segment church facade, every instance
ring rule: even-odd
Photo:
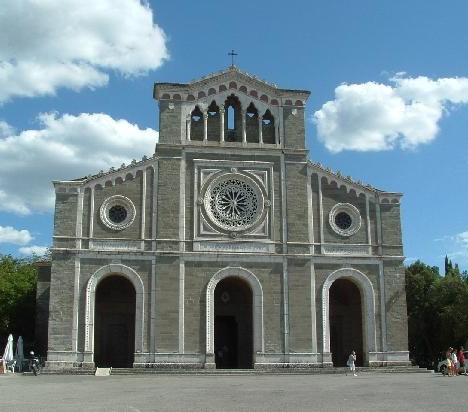
[[[322,367],[343,366],[351,349],[356,351],[360,366],[408,365],[406,298],[400,215],[401,194],[382,191],[332,171],[309,160],[305,140],[305,107],[309,91],[282,89],[232,67],[187,84],[155,83],[153,96],[159,103],[160,138],[153,155],[126,165],[80,179],[54,182],[56,200],[48,317],[47,363],[50,368],[92,367],[223,368]]]

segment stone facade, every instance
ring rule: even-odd
[[[125,352],[130,350],[131,367],[198,368],[230,367],[317,367],[341,365],[351,349],[357,349],[360,364],[375,366],[408,363],[406,305],[400,218],[400,194],[385,192],[343,176],[307,159],[304,110],[309,91],[280,89],[232,67],[189,84],[155,83],[154,98],[159,101],[160,138],[153,156],[79,180],[55,182],[56,200],[48,322],[48,366],[52,368],[91,367],[101,364],[120,366],[123,361],[108,343],[113,333]],[[121,296],[122,292],[130,297],[130,309]]]

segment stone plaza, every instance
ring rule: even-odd
[[[0,392],[2,396],[1,411],[28,412],[32,411],[63,412],[85,411],[92,412],[108,411],[117,412],[170,411],[294,411],[450,411],[462,410],[467,406],[465,393],[468,377],[448,378],[436,373],[360,373],[357,377],[341,374],[301,375],[294,374],[226,375],[220,374],[200,375],[181,375],[177,374],[118,376],[101,377],[87,376],[43,375],[38,376],[4,375],[0,376]]]

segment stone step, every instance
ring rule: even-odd
[[[282,368],[260,369],[180,369],[152,368],[110,368],[109,375],[202,375],[207,376],[212,375],[216,376],[263,375],[288,374],[318,375],[323,374],[344,374],[349,373],[348,368],[342,367],[335,367],[333,368]],[[414,366],[407,367],[403,366],[397,366],[393,367],[360,367],[356,368],[357,374],[378,373],[434,373],[434,371]],[[95,375],[96,369],[77,368],[67,369],[51,369],[45,368],[41,370],[41,374],[88,375]],[[28,372],[23,374],[29,374]]]
[[[110,376],[112,368],[109,368],[97,367],[95,372],[95,376]]]
[[[213,375],[217,376],[224,375],[259,375],[282,374],[302,374],[309,375],[332,374],[345,374],[350,371],[346,368],[335,367],[337,368],[285,368],[263,369],[169,369],[147,368],[112,368],[111,375],[138,375],[155,374],[203,375]],[[433,373],[433,371],[424,368],[414,367],[362,367],[356,369],[357,373]]]

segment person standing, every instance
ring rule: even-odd
[[[452,367],[452,372],[453,376],[458,376],[458,371],[459,365],[457,356],[456,349],[452,349],[451,357]]]
[[[354,350],[353,350],[349,356],[348,359],[347,364],[350,370],[353,374],[353,376],[357,376],[355,366],[356,358],[356,354]]]
[[[464,347],[462,346],[460,346],[458,354],[459,368],[461,374],[461,369],[463,369],[463,375],[467,375],[466,370],[465,364]]]

